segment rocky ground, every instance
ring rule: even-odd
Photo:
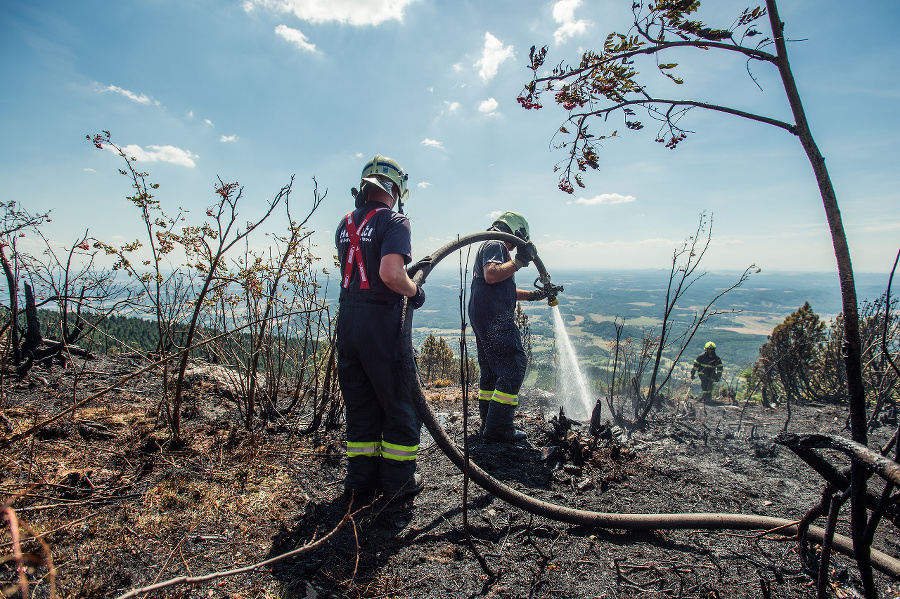
[[[801,561],[796,540],[760,531],[657,530],[644,532],[590,529],[533,516],[464,481],[461,473],[425,433],[419,463],[428,488],[412,502],[382,501],[352,510],[339,498],[344,467],[341,429],[300,435],[305,419],[298,415],[245,433],[222,381],[208,373],[191,376],[184,422],[187,444],[176,451],[166,447],[167,430],[159,411],[159,375],[146,374],[117,385],[117,379],[148,364],[142,357],[102,357],[64,369],[34,369],[25,381],[4,378],[1,407],[7,439],[109,385],[115,389],[0,452],[0,491],[20,525],[17,531],[33,597],[116,597],[134,589],[186,576],[190,580],[155,591],[149,596],[186,597],[420,598],[429,597],[816,597],[814,577]],[[785,427],[786,411],[727,403],[703,407],[691,400],[662,408],[646,430],[631,433],[611,427],[595,442],[577,426],[562,434],[552,396],[525,389],[517,425],[529,433],[527,442],[514,445],[483,442],[477,435],[477,409],[471,401],[467,435],[459,389],[427,389],[426,397],[459,447],[467,445],[471,459],[507,485],[547,502],[593,511],[635,513],[730,512],[798,519],[820,500],[823,481],[788,450],[771,441]],[[829,405],[794,406],[789,431],[846,434],[844,409]],[[5,520],[0,535],[0,597],[19,594],[10,525]],[[833,597],[861,596],[854,561],[838,554],[834,559],[830,587]],[[894,557],[900,556],[900,537],[891,522],[883,522],[873,546]],[[883,596],[900,596],[900,581],[878,572],[876,581]],[[230,573],[310,544],[319,547],[248,571]],[[872,432],[870,446],[878,447],[892,435],[897,425],[885,425]],[[829,453],[827,457],[840,466],[847,461]],[[846,507],[838,527],[846,533]]]

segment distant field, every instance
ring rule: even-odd
[[[753,276],[740,287],[723,296],[713,308],[731,313],[713,316],[703,325],[684,353],[688,362],[701,352],[706,341],[714,340],[726,365],[726,376],[749,366],[756,360],[759,348],[777,324],[807,301],[826,322],[840,312],[841,302],[837,274],[819,273],[761,273]],[[648,330],[658,336],[668,279],[668,270],[642,270],[638,271],[562,271],[552,273],[554,282],[566,286],[560,297],[559,310],[582,364],[605,367],[608,361],[607,346],[615,336],[614,322],[625,322],[624,336],[640,339]],[[416,312],[414,342],[419,347],[429,333],[445,337],[456,350],[460,333],[459,284],[457,276],[434,276],[426,284],[427,300],[425,309]],[[714,296],[735,283],[740,273],[718,273],[708,273],[695,283],[673,312],[674,331],[681,332]],[[555,344],[552,315],[545,302],[522,303],[532,331],[534,352],[539,355],[550,354]],[[856,276],[858,298],[873,300],[883,294],[888,276],[862,273]],[[474,358],[474,338],[469,327],[466,336]],[[530,287],[530,274],[517,283],[523,288]]]

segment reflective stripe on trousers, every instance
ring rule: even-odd
[[[384,441],[382,441],[381,456],[386,459],[400,461],[416,460],[418,445],[408,446],[395,444]]]
[[[347,441],[347,453],[348,457],[378,457],[382,455],[381,443],[377,442],[351,442]]]
[[[488,391],[480,388],[478,400],[488,402],[492,401],[506,405],[518,406],[518,398],[517,394],[511,394],[496,390]]]

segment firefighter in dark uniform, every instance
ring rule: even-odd
[[[411,230],[408,218],[403,215],[403,202],[408,198],[407,175],[396,162],[384,156],[377,155],[363,167],[359,192],[355,192],[356,209],[341,220],[335,234],[342,279],[337,327],[338,379],[346,408],[348,465],[345,481],[345,496],[366,500],[380,493],[388,497],[402,498],[414,495],[424,488],[423,477],[415,471],[421,424],[411,397],[401,391],[399,354],[401,321],[404,296],[412,309],[421,307],[425,299],[424,292],[408,276],[406,266],[411,260]],[[392,210],[399,203],[399,213]]]
[[[520,333],[515,323],[516,302],[520,300],[536,301],[548,297],[543,290],[528,291],[515,288],[514,273],[526,266],[535,258],[536,250],[530,241],[527,221],[517,212],[504,212],[488,229],[516,235],[528,244],[517,249],[515,259],[509,254],[514,244],[491,239],[482,244],[476,255],[468,309],[470,322],[475,335],[480,373],[479,390],[479,405],[482,435],[489,440],[512,442],[524,439],[527,435],[514,427],[513,420],[518,403],[518,394],[525,376],[527,360]]]
[[[700,378],[702,393],[701,399],[705,403],[709,402],[712,398],[712,391],[714,383],[721,379],[723,370],[723,364],[721,358],[716,355],[716,347],[715,343],[710,341],[705,344],[703,353],[696,358],[690,373],[690,379],[693,380],[696,372]]]

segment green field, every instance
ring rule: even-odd
[[[642,270],[638,271],[564,271],[552,273],[554,283],[565,285],[565,292],[560,295],[559,310],[580,362],[587,372],[599,372],[610,364],[609,346],[615,337],[614,322],[625,323],[623,335],[638,341],[646,335],[658,336],[665,304],[668,270]],[[712,308],[724,313],[711,316],[701,327],[685,351],[680,365],[687,369],[708,340],[715,341],[725,365],[725,379],[730,378],[753,363],[772,329],[807,300],[826,322],[840,312],[840,296],[837,275],[825,273],[761,273],[752,276],[740,287],[723,296]],[[427,304],[415,317],[414,344],[419,346],[428,334],[445,337],[452,348],[458,349],[461,318],[459,307],[460,282],[458,277],[434,273],[426,283]],[[673,315],[672,335],[677,335],[688,328],[695,315],[713,298],[738,280],[740,273],[706,273],[676,305]],[[531,328],[535,363],[551,364],[555,340],[552,312],[545,302],[522,303]],[[857,274],[858,298],[872,300],[882,294],[887,283],[887,275]],[[474,357],[474,340],[468,328],[469,352]],[[526,289],[532,280],[527,275],[517,284]]]

